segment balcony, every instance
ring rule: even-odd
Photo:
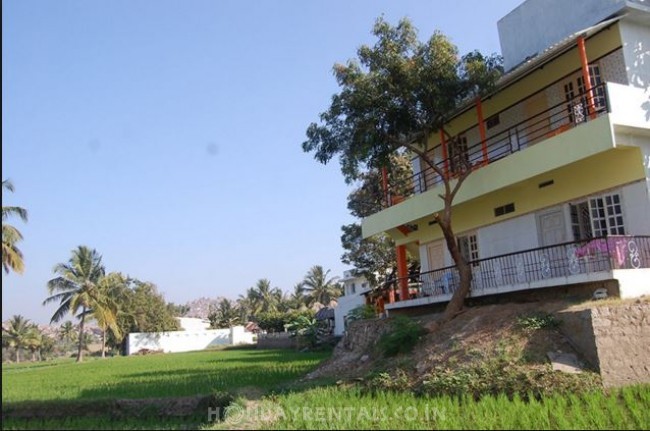
[[[441,143],[428,152],[436,162],[436,166],[450,178],[454,178],[458,174],[460,166],[469,166],[475,170],[498,161],[504,158],[597,118],[609,112],[607,87],[604,83],[592,88],[590,95],[581,94],[525,119],[504,130],[490,136],[483,141],[468,146],[457,139],[455,149],[450,145],[444,150]],[[408,179],[406,183],[389,183],[389,191],[383,203],[384,208],[400,202],[413,195],[423,193],[442,184],[444,179],[429,166]],[[462,136],[472,129],[467,129],[457,135]],[[444,158],[440,156],[447,153],[452,154]],[[526,99],[518,104],[526,104]],[[400,190],[399,194],[393,190]]]
[[[627,282],[626,286],[621,285],[621,296],[636,288],[635,283],[647,284],[650,269],[650,236],[608,236],[538,248],[477,260],[470,262],[473,275],[470,297],[477,297],[533,289],[615,279]],[[455,265],[423,273],[409,278],[410,298],[386,305],[387,309],[403,308],[449,301],[459,286],[459,276]],[[401,278],[385,284],[384,290],[392,291],[397,299]],[[629,270],[637,277],[629,277]]]
[[[623,134],[648,134],[647,112],[643,107],[647,100],[644,90],[618,84],[608,83],[596,86],[589,97],[581,95],[562,102],[512,125],[506,123],[509,119],[504,111],[501,120],[502,130],[460,151],[451,152],[451,157],[443,158],[440,144],[431,150],[437,165],[453,179],[455,166],[460,164],[457,158],[462,157],[475,171],[468,177],[455,198],[454,207],[464,207],[464,212],[488,214],[492,209],[488,203],[516,199],[523,204],[517,206],[517,212],[532,212],[545,207],[644,178],[643,164],[639,162],[638,147],[623,145]],[[390,185],[382,210],[365,218],[362,225],[364,238],[405,225],[429,222],[431,215],[443,210],[443,201],[437,196],[443,192],[442,178],[430,168],[416,173],[406,183]],[[538,185],[552,178],[555,182],[554,194],[530,200],[525,196],[539,196]],[[460,230],[472,229],[479,225],[469,223]],[[471,208],[478,202],[486,208]],[[476,125],[467,134],[475,134]],[[590,177],[588,184],[580,179]],[[595,178],[592,172],[602,172]],[[401,191],[398,196],[393,190]]]

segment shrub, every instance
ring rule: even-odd
[[[376,312],[375,307],[369,304],[366,304],[356,307],[349,312],[347,316],[348,321],[371,319],[376,317]]]
[[[404,370],[397,368],[392,374],[387,372],[380,372],[370,376],[366,382],[365,387],[372,392],[377,392],[390,391],[401,392],[410,390],[411,386],[411,382],[408,374]]]
[[[392,319],[391,330],[380,337],[378,345],[385,356],[394,356],[400,353],[409,353],[417,343],[421,337],[427,332],[419,323],[405,316],[398,316]]]
[[[537,399],[555,393],[578,393],[600,388],[600,379],[597,373],[584,372],[580,374],[570,374],[555,372],[548,367],[541,369],[531,369],[526,367],[509,364],[500,359],[496,359],[479,364],[464,366],[452,369],[440,367],[435,368],[421,385],[420,390],[425,393],[437,396],[444,395],[460,397],[468,395],[478,399],[487,395],[498,395],[503,394],[511,399],[516,396],[526,400],[532,397]]]
[[[310,347],[314,347],[317,343],[318,329],[318,323],[315,318],[303,315],[299,315],[287,325],[287,329],[291,332],[293,337],[297,337]]]
[[[299,316],[303,316],[307,318],[313,318],[315,313],[313,310],[298,311],[283,312],[274,312],[260,313],[256,318],[257,323],[261,329],[270,332],[284,332],[287,325],[296,320]]]
[[[546,313],[535,313],[535,314],[524,316],[519,316],[517,319],[517,326],[523,329],[529,330],[548,329],[555,329],[560,325],[560,321],[555,318],[552,314]]]

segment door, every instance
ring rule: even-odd
[[[518,141],[519,149],[523,149],[533,144],[543,138],[549,130],[549,120],[547,111],[548,107],[547,97],[544,92],[540,92],[527,99],[524,103],[524,114],[527,121],[522,125],[518,131]]]
[[[435,294],[436,276],[440,277],[439,273],[435,274],[430,272],[432,271],[440,269],[444,267],[444,260],[443,241],[436,241],[426,245],[427,260],[428,266],[428,272],[421,276],[423,294],[427,296]]]
[[[444,268],[444,262],[443,241],[438,241],[428,244],[427,243],[427,247],[428,267],[429,271]]]
[[[566,242],[566,231],[564,213],[561,208],[558,208],[538,215],[539,242],[541,246],[548,246]]]

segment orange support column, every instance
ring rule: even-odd
[[[587,105],[588,113],[592,119],[596,117],[596,112],[594,104],[594,99],[592,89],[591,81],[589,71],[589,67],[585,44],[584,36],[580,36],[578,39],[578,49],[580,57],[582,71],[582,75],[586,94],[588,102]]]
[[[478,96],[476,103],[478,122],[482,149],[483,161],[483,165],[488,165],[488,154],[486,138],[486,133],[484,121],[483,117],[482,108],[481,98]]]
[[[406,254],[406,247],[403,245],[401,245],[396,247],[397,261],[397,266],[399,283],[400,295],[400,300],[403,301],[409,299],[408,276],[408,272]]]
[[[440,133],[440,137],[442,149],[442,155],[444,162],[444,173],[446,178],[449,178],[449,161],[448,156],[447,145],[443,129],[441,127]]]

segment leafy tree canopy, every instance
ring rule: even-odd
[[[438,131],[462,101],[474,98],[490,88],[502,71],[501,58],[497,56],[486,57],[476,51],[460,57],[456,47],[441,33],[436,31],[426,42],[419,41],[416,30],[408,19],[402,19],[395,28],[380,17],[372,28],[377,41],[373,47],[362,45],[357,52],[357,59],[335,65],[333,71],[341,91],[333,96],[329,109],[320,114],[320,122],[311,124],[307,130],[307,139],[302,146],[305,152],[314,152],[315,159],[325,164],[339,154],[342,171],[348,183],[357,180],[363,171],[389,166],[389,158],[397,148],[420,150],[432,132]]]

